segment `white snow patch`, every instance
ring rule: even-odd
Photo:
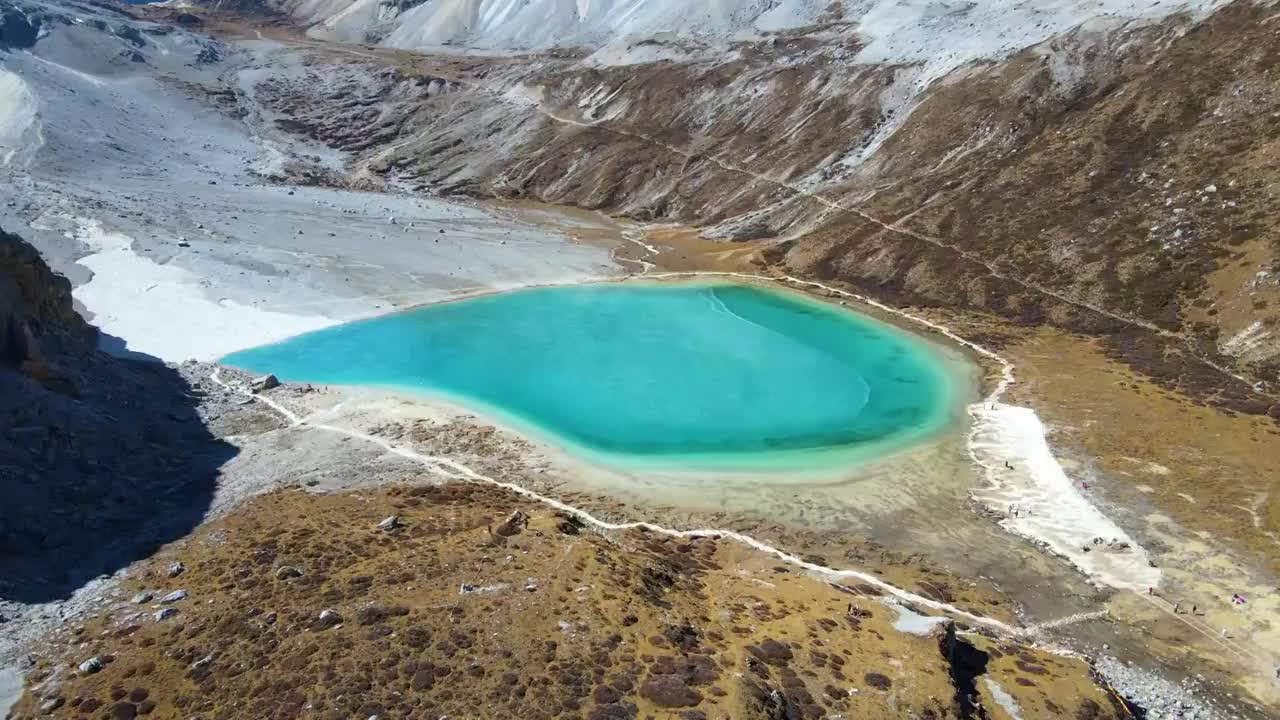
[[[927,616],[919,614],[900,604],[891,604],[893,609],[897,611],[898,615],[893,624],[894,629],[900,632],[923,636],[929,635],[940,625],[950,621],[946,616]]]
[[[29,158],[42,143],[38,116],[38,104],[35,96],[21,77],[11,71],[0,68],[0,166],[9,166],[20,152]]]
[[[1264,330],[1264,324],[1260,321],[1256,321],[1234,335],[1222,344],[1223,352],[1233,355],[1243,354],[1253,349],[1265,340],[1271,334]]]
[[[173,265],[159,264],[134,252],[130,236],[105,230],[97,220],[82,220],[76,236],[95,252],[77,262],[95,273],[92,279],[74,290],[72,295],[94,314],[94,323],[105,333],[125,340],[128,350],[175,362],[191,359],[212,360],[233,351],[276,341],[337,323],[335,319],[317,316],[295,315],[258,309],[226,300],[219,302],[207,298],[200,288],[200,277]]]
[[[16,668],[0,668],[0,713],[8,713],[10,708],[21,698],[23,691],[23,678]]]
[[[989,487],[974,490],[974,498],[1003,515],[1011,505],[1018,509],[1017,517],[1010,515],[999,523],[1007,530],[1044,544],[1053,552],[1064,557],[1096,583],[1124,589],[1142,590],[1159,585],[1160,571],[1150,565],[1147,553],[1116,524],[1096,508],[1083,496],[1081,485],[1070,478],[1054,457],[1047,441],[1044,426],[1032,409],[999,403],[983,403],[969,407],[974,424],[970,449],[980,464],[988,468]],[[1104,544],[1094,544],[1094,538],[1103,538]]]
[[[998,705],[1014,720],[1022,720],[1021,709],[1015,698],[1008,693],[995,681],[988,676],[984,676],[983,680],[986,688]]]

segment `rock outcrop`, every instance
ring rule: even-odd
[[[20,370],[29,376],[45,382],[56,383],[57,377],[47,358],[66,353],[79,354],[91,348],[95,333],[73,308],[70,283],[63,277],[52,272],[33,247],[17,236],[7,233],[0,227],[0,363]]]
[[[36,602],[60,598],[99,574],[113,572],[156,545],[183,535],[201,521],[211,499],[217,467],[232,454],[230,447],[214,439],[203,423],[189,385],[176,369],[157,363],[116,358],[94,349],[96,332],[74,309],[68,279],[53,273],[33,248],[17,236],[0,231],[0,498],[0,605],[5,601]]]
[[[40,19],[29,17],[22,9],[8,2],[0,2],[0,50],[29,48],[33,46],[38,38],[40,29]]]

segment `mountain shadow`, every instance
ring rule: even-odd
[[[198,413],[199,395],[176,368],[142,359],[114,357],[96,349],[99,334],[73,310],[69,281],[51,271],[32,246],[0,228],[0,599],[30,603],[64,599],[94,577],[114,572],[193,530],[210,508],[220,466],[235,455],[236,448],[211,435]]]

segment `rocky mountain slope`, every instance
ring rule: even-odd
[[[1045,20],[1042,35],[1021,35],[1004,47],[876,59],[866,53],[880,42],[860,24],[807,27],[748,37],[717,35],[724,47],[705,53],[708,34],[693,40],[656,35],[618,47],[498,57],[405,55],[357,48],[317,52],[304,70],[274,76],[261,84],[259,100],[290,117],[289,128],[357,154],[349,181],[566,203],[653,222],[676,222],[701,228],[704,236],[757,244],[760,263],[777,270],[843,282],[893,302],[979,309],[1020,324],[1047,324],[1104,337],[1113,354],[1167,385],[1236,411],[1280,416],[1277,392],[1280,349],[1274,330],[1280,299],[1274,224],[1275,182],[1266,159],[1275,152],[1274,11],[1269,5],[1237,1],[1207,15],[1200,11],[1158,17]],[[961,13],[962,27],[982,27],[979,17]],[[954,17],[929,30],[942,37]]]

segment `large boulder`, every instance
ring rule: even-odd
[[[39,19],[30,17],[13,4],[5,2],[0,2],[0,50],[11,49],[20,49],[32,47],[38,39],[40,28]]]

